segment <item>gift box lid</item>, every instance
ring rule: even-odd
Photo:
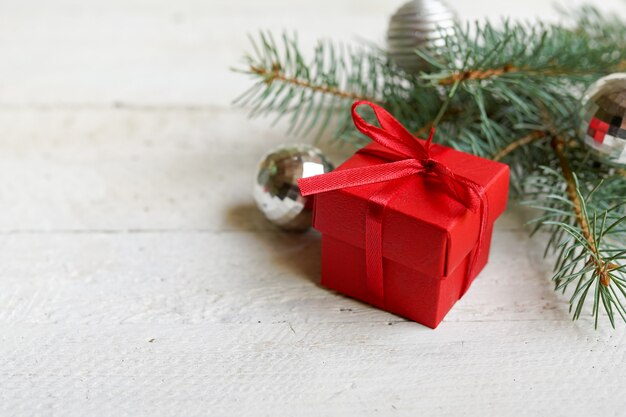
[[[383,221],[383,256],[426,274],[444,278],[456,268],[477,244],[480,225],[480,212],[471,212],[442,189],[442,184],[437,178],[426,175],[415,175],[398,181],[405,181],[402,185],[403,192],[390,201],[385,210]],[[321,232],[360,248],[365,247],[365,217],[369,197],[388,183],[377,183],[327,192],[315,196],[314,226]],[[484,187],[488,207],[486,220],[490,225],[504,211],[508,195],[509,169],[507,165],[442,146],[433,144],[430,151],[432,158],[448,166],[455,174],[466,177]],[[365,148],[365,152],[357,152],[336,170],[341,170],[388,162],[369,154],[367,150],[380,150],[384,148],[374,142]]]

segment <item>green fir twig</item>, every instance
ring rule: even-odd
[[[328,136],[360,147],[368,141],[352,127],[349,108],[354,100],[365,99],[383,105],[417,136],[423,135],[436,123],[438,140],[457,149],[508,163],[511,167],[513,192],[516,197],[539,209],[534,231],[548,231],[547,253],[556,251],[557,261],[553,278],[557,290],[569,291],[572,317],[578,320],[588,304],[597,324],[603,311],[614,326],[616,316],[626,320],[626,219],[626,172],[595,161],[576,138],[581,135],[579,113],[581,93],[593,82],[608,73],[626,70],[626,24],[617,17],[603,15],[593,8],[585,7],[567,13],[565,24],[524,23],[508,20],[496,25],[486,22],[456,27],[453,33],[445,32],[444,43],[438,50],[416,50],[415,60],[430,62],[429,70],[418,74],[407,73],[388,59],[385,50],[365,45],[348,46],[330,41],[319,42],[310,61],[304,58],[295,35],[283,34],[277,41],[271,33],[263,32],[252,40],[252,53],[246,56],[241,70],[253,79],[254,85],[236,102],[249,108],[253,116],[275,115],[275,120],[287,118],[291,133],[303,135]]]

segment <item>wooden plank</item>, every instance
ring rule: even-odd
[[[0,155],[0,176],[6,180],[0,185],[0,206],[4,207],[0,220],[0,231],[107,230],[234,230],[269,229],[254,207],[251,192],[257,162],[263,154],[276,145],[305,140],[286,136],[283,125],[273,129],[263,120],[247,120],[243,110],[235,110],[112,108],[63,109],[26,107],[0,110],[0,126],[3,151]],[[506,228],[519,228],[519,211],[508,215],[501,223]],[[337,163],[352,151],[348,147],[338,152],[322,144]]]
[[[221,229],[226,226],[224,218],[241,215],[235,206],[251,204],[251,191],[256,162],[269,145],[280,141],[281,136],[258,123],[247,123],[242,113],[177,110],[138,111],[121,109],[57,110],[6,109],[0,113],[1,142],[4,149],[0,158],[0,174],[4,180],[0,194],[3,215],[0,219],[0,230],[52,230]],[[248,132],[234,128],[246,124]]]
[[[297,28],[306,48],[318,38],[382,40],[388,14],[403,1],[356,0],[297,3],[288,1],[116,0],[101,2],[20,0],[0,2],[0,284],[0,415],[118,416],[215,415],[473,415],[558,416],[619,415],[626,405],[620,383],[625,370],[624,332],[594,329],[587,315],[579,324],[570,323],[565,297],[552,292],[549,263],[541,258],[542,237],[530,240],[521,224],[530,214],[514,207],[497,223],[489,266],[435,332],[319,287],[319,236],[314,232],[302,235],[282,234],[268,225],[253,205],[250,189],[257,159],[275,144],[302,140],[285,136],[283,126],[271,130],[266,120],[247,121],[242,110],[232,110],[229,102],[247,85],[245,78],[227,71],[247,48],[246,33],[262,28]],[[452,1],[461,16],[470,19],[507,12],[522,17],[556,18],[546,2],[531,0],[521,3]],[[603,1],[603,9],[624,8],[620,0]],[[339,162],[350,150],[331,153]]]
[[[246,83],[241,76],[227,71],[240,61],[242,53],[250,50],[246,35],[262,29],[283,30],[297,30],[305,50],[311,50],[316,39],[329,37],[349,42],[366,39],[382,45],[388,18],[404,0],[384,1],[366,0],[299,2],[275,0],[261,2],[221,0],[189,0],[174,2],[163,0],[111,0],[103,2],[21,0],[0,2],[0,50],[2,54],[2,66],[0,70],[0,103],[21,104],[45,103],[50,105],[114,103],[227,106]],[[456,0],[450,2],[462,18],[471,21],[489,16],[498,19],[501,14],[524,18],[539,17],[553,21],[558,15],[548,1],[530,0],[521,3],[488,1],[484,7],[471,2]],[[625,11],[621,0],[604,0],[601,4],[603,10]],[[568,4],[585,2],[577,0]]]
[[[294,323],[397,322],[404,320],[319,287],[319,236],[315,231],[301,236],[269,231],[150,232],[57,232],[51,233],[27,232],[0,234],[0,261],[4,290],[0,294],[0,321],[7,323],[123,324],[128,323],[223,323],[290,322]],[[448,316],[445,322],[534,321],[569,321],[564,300],[552,292],[547,264],[539,261],[536,244],[526,240],[521,231],[498,231],[495,235],[491,262],[464,299],[459,302]],[[515,274],[503,274],[507,269],[519,271]]]
[[[297,236],[271,232],[18,233],[0,235],[0,260],[3,289],[0,299],[0,414],[92,415],[170,415],[174,414],[249,415],[407,414],[474,415],[489,413],[508,415],[597,415],[623,407],[620,385],[605,381],[619,381],[625,369],[624,332],[594,331],[589,321],[571,325],[562,301],[552,291],[536,258],[536,250],[515,231],[496,232],[491,264],[436,331],[408,322],[318,287],[318,237],[314,234]],[[591,390],[588,386],[602,386],[603,390]]]
[[[374,323],[292,324],[240,323],[88,325],[0,325],[2,346],[0,412],[6,415],[148,415],[155,416],[182,415],[399,415],[498,415],[533,416],[546,414],[559,416],[618,415],[626,403],[619,384],[624,372],[624,334],[587,334],[565,322],[451,323],[434,332],[418,325]]]

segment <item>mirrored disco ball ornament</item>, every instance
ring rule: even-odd
[[[582,102],[581,116],[582,122],[580,136],[585,144],[599,160],[610,165],[626,167],[626,73],[615,73],[602,78],[591,85],[585,93]]]
[[[281,146],[271,151],[262,158],[259,164],[254,187],[254,197],[259,208],[270,222],[283,229],[293,231],[305,231],[311,226],[312,218],[312,199],[308,197],[302,197],[297,183],[298,179],[318,175],[331,171],[333,167],[320,150],[312,146],[304,144]]]
[[[445,36],[454,34],[454,27],[457,20],[456,14],[441,0],[412,0],[400,7],[390,19],[387,35],[387,43],[389,56],[398,66],[408,72],[415,73],[428,70],[430,64],[421,58],[415,53],[415,49],[425,49],[436,55],[437,50],[445,45]]]

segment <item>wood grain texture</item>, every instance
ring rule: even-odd
[[[550,263],[542,258],[542,236],[530,240],[522,224],[529,214],[514,206],[498,221],[489,265],[435,332],[319,287],[319,234],[280,234],[267,224],[252,203],[251,184],[257,159],[272,146],[288,141],[282,125],[272,130],[264,120],[247,121],[244,110],[229,107],[246,82],[228,71],[247,46],[245,32],[259,28],[298,27],[305,44],[320,36],[381,40],[387,14],[403,1],[346,0],[315,3],[181,0],[177,2],[136,0],[83,1],[0,0],[0,284],[0,416],[229,416],[236,415],[275,416],[379,415],[620,416],[626,407],[620,383],[626,370],[624,331],[594,330],[588,318],[572,324],[564,297],[551,291]],[[553,19],[546,4],[534,0],[514,6],[500,2],[452,2],[468,19],[509,12],[526,17],[540,13]],[[624,11],[623,2],[602,2],[603,6]],[[331,155],[338,162],[350,151],[344,148]]]

